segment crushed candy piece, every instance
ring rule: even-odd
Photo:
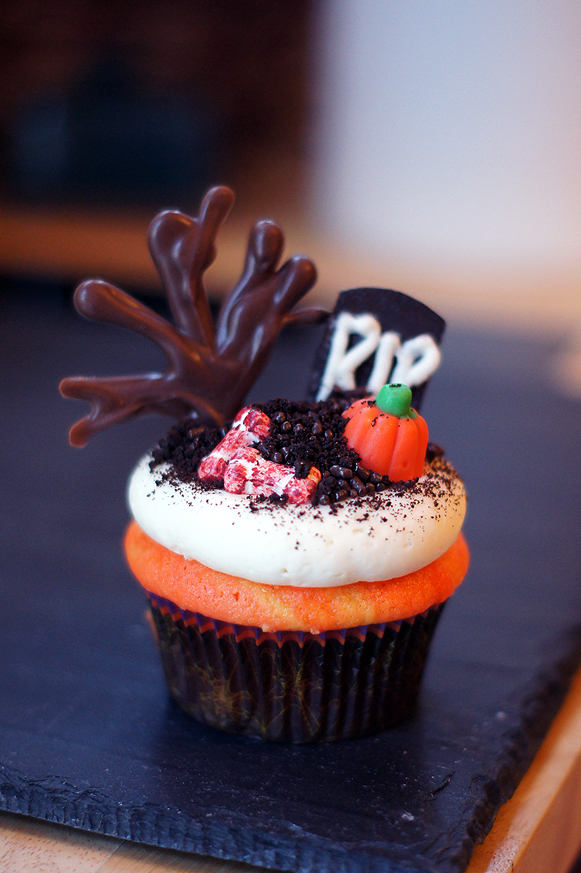
[[[224,478],[228,462],[234,453],[263,439],[268,435],[270,428],[270,420],[266,414],[252,407],[245,407],[237,415],[230,430],[213,451],[201,461],[198,471],[199,480],[207,484],[220,484]]]
[[[265,413],[251,407],[245,407],[236,417],[231,429],[213,451],[202,460],[198,469],[199,480],[207,484],[223,484],[224,489],[230,493],[269,496],[273,494],[286,497],[289,503],[299,504],[312,501],[322,474],[312,466],[306,477],[299,479],[293,467],[280,464],[266,459],[252,446],[266,437],[270,429],[270,419]]]
[[[312,466],[306,478],[298,479],[292,467],[265,460],[255,448],[244,448],[234,453],[227,465],[224,477],[224,489],[232,493],[266,496],[274,494],[287,497],[289,503],[294,504],[306,503],[312,500],[321,477],[320,472]]]

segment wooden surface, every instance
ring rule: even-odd
[[[514,795],[501,809],[492,830],[483,844],[477,848],[466,873],[568,873],[581,847],[581,670],[577,675],[569,693],[542,746]],[[226,861],[147,847],[112,838],[99,836],[2,812],[0,816],[0,872],[5,873],[137,873],[245,873],[259,869],[242,863]]]

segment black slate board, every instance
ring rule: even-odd
[[[447,606],[435,640],[416,719],[377,737],[311,747],[287,747],[229,736],[195,724],[168,700],[156,651],[145,616],[145,601],[124,566],[118,541],[126,519],[123,484],[137,456],[166,429],[164,421],[149,419],[112,429],[79,452],[66,446],[66,430],[83,407],[59,399],[55,384],[62,375],[131,372],[160,363],[147,344],[121,332],[84,323],[57,300],[30,300],[19,294],[0,301],[0,370],[11,379],[2,385],[2,478],[0,587],[3,607],[0,653],[0,808],[105,834],[282,869],[342,873],[464,870],[474,845],[487,832],[501,803],[512,793],[544,735],[581,658],[580,483],[581,406],[554,393],[543,376],[556,340],[529,341],[450,330],[444,344],[445,363],[430,385],[423,408],[434,439],[443,444],[467,480],[471,499],[466,531],[474,556],[469,577]],[[319,334],[308,330],[284,335],[272,365],[255,392],[256,399],[277,393],[303,394]]]

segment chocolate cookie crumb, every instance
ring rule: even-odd
[[[305,479],[313,466],[321,472],[321,479],[313,499],[314,504],[332,506],[345,500],[359,501],[389,489],[400,491],[407,490],[407,483],[394,483],[387,477],[366,469],[357,453],[348,447],[344,437],[345,420],[343,413],[357,396],[352,392],[348,394],[337,394],[323,402],[291,401],[280,398],[252,406],[267,414],[271,423],[269,434],[254,446],[266,460],[292,467],[297,478]],[[213,450],[228,431],[230,425],[220,429],[193,426],[190,418],[172,427],[152,452],[151,470],[164,463],[170,463],[170,470],[163,474],[164,479],[176,478],[186,483],[197,480],[197,470],[201,460]],[[428,447],[428,462],[443,457],[443,450],[431,442]],[[272,494],[267,500],[273,504],[284,504],[287,500]]]
[[[170,428],[167,434],[152,451],[151,470],[164,463],[171,463],[173,475],[183,482],[189,482],[197,479],[197,470],[201,460],[215,448],[229,430],[230,424],[223,428],[206,428],[191,424],[191,419],[186,419]]]

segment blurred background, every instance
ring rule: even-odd
[[[118,284],[148,293],[160,290],[145,245],[145,230],[152,215],[166,206],[194,212],[205,187],[220,182],[234,187],[237,206],[219,237],[219,258],[210,275],[211,292],[221,296],[238,277],[248,228],[257,217],[273,217],[284,226],[289,249],[306,251],[319,266],[319,281],[312,298],[331,302],[340,288],[371,284],[398,288],[422,299],[457,322],[561,337],[563,350],[555,358],[556,379],[570,392],[581,392],[581,9],[569,0],[501,0],[441,4],[430,0],[294,0],[256,0],[233,4],[223,0],[183,0],[103,3],[96,0],[5,0],[0,11],[0,271],[4,284],[32,280],[69,288],[87,275],[101,275]]]
[[[567,399],[542,430],[537,426],[537,386],[547,378],[569,398],[581,397],[581,6],[573,0],[314,0],[49,0],[4,0],[0,5],[0,314],[2,370],[14,376],[3,392],[6,445],[33,419],[44,440],[26,456],[27,489],[10,451],[4,457],[14,481],[6,512],[34,522],[33,548],[48,565],[66,557],[50,527],[73,530],[67,501],[73,487],[80,505],[100,498],[95,524],[107,524],[107,551],[95,537],[95,548],[109,560],[125,511],[118,477],[107,492],[102,473],[110,453],[129,470],[136,456],[135,442],[146,447],[161,425],[104,434],[82,453],[71,453],[64,436],[76,413],[56,395],[57,378],[103,365],[114,373],[126,371],[125,349],[135,355],[135,369],[149,369],[150,347],[142,351],[132,335],[123,343],[72,315],[71,291],[84,277],[98,276],[154,302],[162,289],[145,245],[147,226],[155,213],[169,207],[196,214],[203,190],[217,182],[233,187],[237,204],[218,237],[218,256],[208,275],[210,294],[220,299],[240,277],[249,226],[260,217],[274,217],[285,231],[288,254],[299,250],[314,259],[320,276],[310,302],[332,306],[339,290],[368,285],[394,288],[421,299],[445,317],[452,328],[444,346],[447,368],[427,397],[434,412],[443,411],[443,442],[469,479],[472,466],[476,523],[502,526],[497,485],[465,436],[480,413],[487,457],[511,468],[502,483],[518,503],[529,476],[532,495],[543,491],[530,455],[561,464],[553,430],[564,432],[573,456],[578,404]],[[546,542],[523,514],[522,526],[527,556]],[[288,347],[282,342],[277,367],[288,372]],[[492,534],[480,551],[495,559]],[[537,443],[520,445],[535,428]],[[15,550],[6,524],[7,554]],[[555,509],[552,522],[567,531]],[[553,483],[550,463],[540,470]],[[578,523],[566,503],[568,524]],[[538,504],[524,498],[532,515]]]
[[[313,47],[316,13],[310,0],[289,3],[273,0],[234,4],[218,0],[102,3],[95,0],[58,0],[54,3],[7,1],[0,9],[0,65],[1,219],[0,268],[3,275],[44,278],[71,283],[96,272],[137,288],[154,290],[158,284],[146,250],[144,234],[149,221],[161,208],[174,207],[197,212],[200,197],[207,187],[218,182],[231,185],[237,193],[237,207],[226,233],[225,250],[237,239],[242,253],[250,222],[265,214],[276,216],[283,223],[302,223],[310,184],[306,156],[313,115]],[[219,271],[212,284],[218,293],[229,281],[228,267],[225,278]]]

